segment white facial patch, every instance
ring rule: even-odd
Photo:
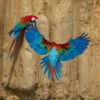
[[[32,16],[32,21],[35,21],[37,19],[33,17]]]

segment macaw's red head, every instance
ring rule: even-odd
[[[28,17],[30,18],[30,22],[36,22],[38,18],[37,17],[33,15],[29,15]]]
[[[38,18],[37,17],[33,15],[28,15],[30,16],[21,17],[20,21],[22,21],[24,23],[28,21],[32,22],[36,22]]]

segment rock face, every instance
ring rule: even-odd
[[[100,98],[100,42],[100,0],[0,0],[0,66],[0,100],[99,100]],[[41,69],[41,64],[40,66],[41,58],[45,57],[44,56],[40,56],[35,52],[31,49],[24,36],[24,32],[25,31],[21,30],[20,35],[17,40],[7,61],[5,61],[6,56],[10,47],[13,37],[14,36],[9,37],[8,32],[12,29],[15,24],[22,16],[28,15],[31,14],[38,16],[38,28],[40,32],[41,33],[45,35],[46,39],[59,43],[63,43],[67,41],[71,38],[75,38],[84,32],[88,33],[92,40],[91,44],[89,45],[87,50],[81,55],[72,60],[64,62],[62,62],[63,66],[61,70],[62,72],[62,78],[58,81],[55,77],[55,81],[54,83],[50,80],[48,78],[48,74],[44,75],[43,74],[43,70],[45,69]]]

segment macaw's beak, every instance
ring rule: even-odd
[[[34,20],[37,22],[38,19]]]
[[[36,23],[37,21],[37,19],[33,21]]]

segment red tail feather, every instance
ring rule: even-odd
[[[51,77],[53,81],[54,79],[54,68],[51,67]]]
[[[14,42],[14,38],[11,45],[11,46],[9,50],[9,54],[11,50],[15,41]]]
[[[5,61],[6,61],[11,51],[13,45],[15,41],[14,42],[14,38],[13,40],[11,46],[7,55]]]

